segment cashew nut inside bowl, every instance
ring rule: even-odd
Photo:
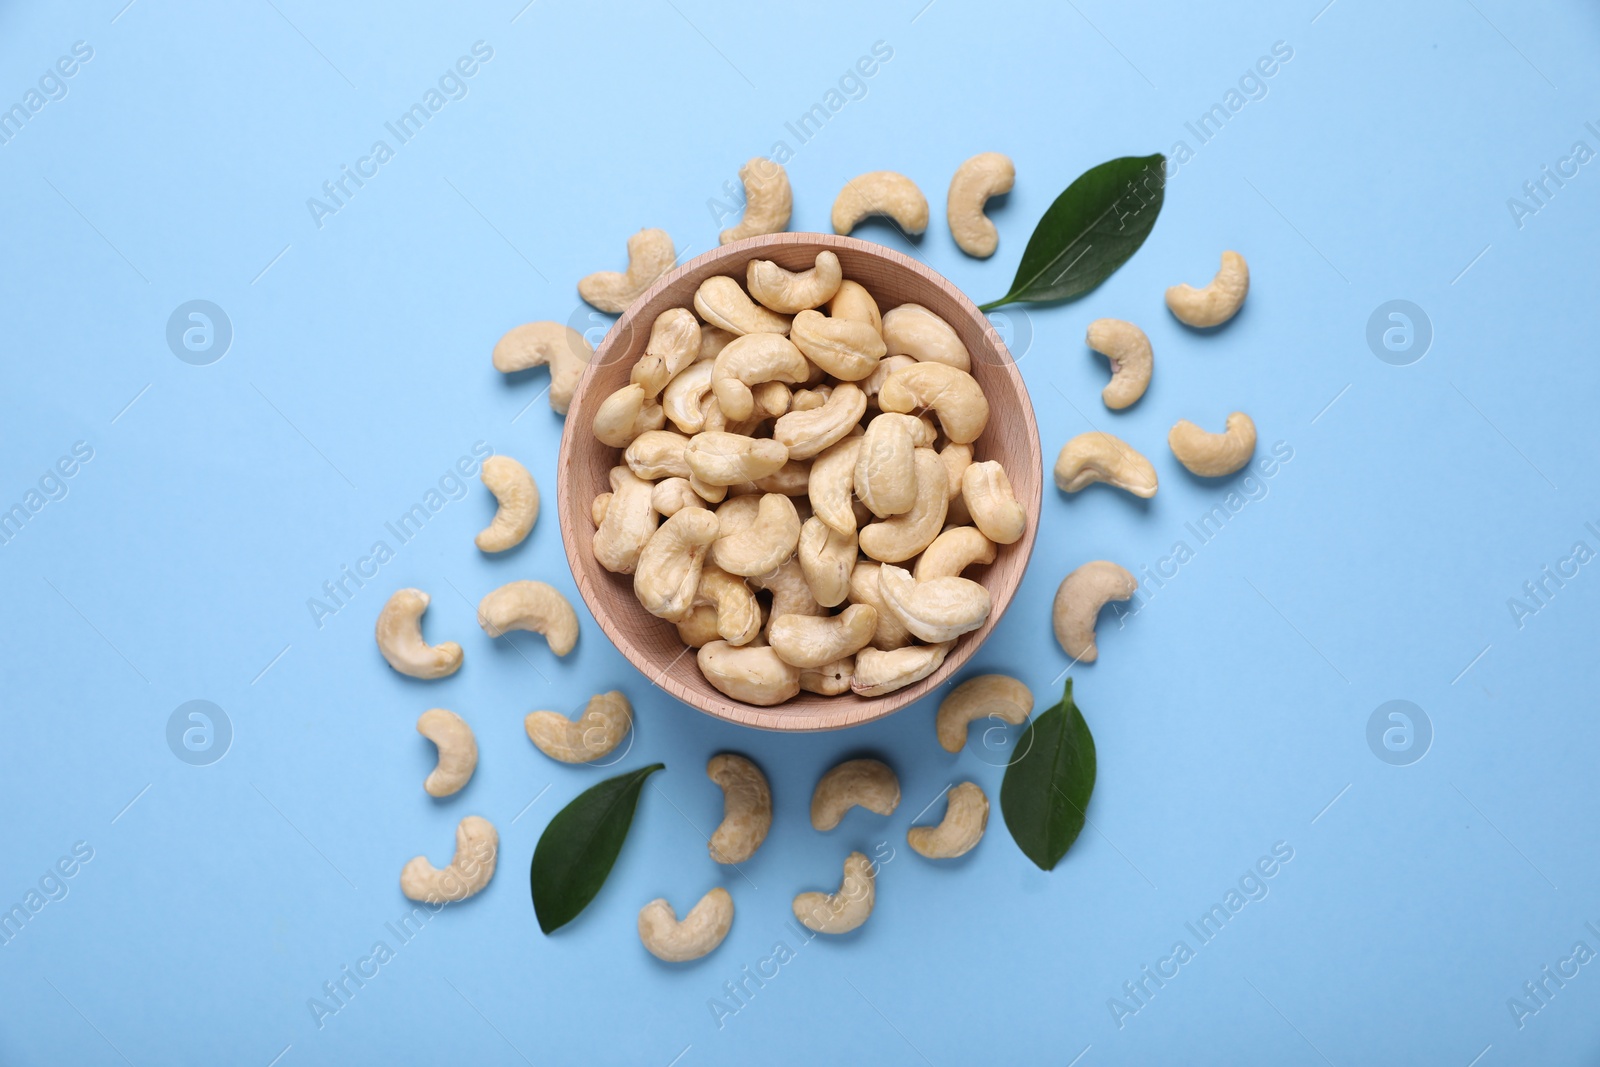
[[[897,777],[891,768],[877,759],[854,759],[840,763],[824,774],[815,788],[811,805],[811,821],[815,830],[824,831],[836,828],[850,808],[859,806],[882,816],[892,815],[900,800],[900,789]]]
[[[489,637],[499,637],[513,630],[526,630],[540,633],[545,636],[552,651],[559,656],[566,656],[576,644],[579,627],[577,617],[569,602],[559,591],[545,583],[529,579],[509,583],[487,594],[478,605],[478,621]]]
[[[792,210],[792,190],[785,170],[781,165],[765,157],[754,157],[741,167],[739,174],[747,198],[744,213],[738,224],[721,232],[718,242],[725,244],[746,238],[782,232],[787,228]]]
[[[920,362],[941,363],[962,371],[970,371],[970,353],[951,326],[928,309],[915,303],[904,303],[883,314],[881,331],[888,355],[908,355]]]
[[[508,374],[543,365],[550,365],[549,403],[553,411],[565,415],[580,380],[594,350],[583,335],[564,324],[548,321],[540,321],[514,327],[497,342],[492,354],[493,364],[497,370]]]
[[[1011,725],[1016,725],[1026,721],[1033,707],[1034,699],[1030,689],[1018,679],[1000,674],[986,674],[969,679],[956,687],[940,704],[936,717],[936,730],[940,746],[950,753],[959,753],[966,744],[969,725],[975,720],[992,718]]]
[[[556,712],[543,710],[531,712],[525,718],[525,730],[530,740],[544,754],[561,762],[574,764],[590,762],[610,754],[627,734],[631,727],[632,715],[631,706],[624,693],[614,690],[592,697],[588,702],[584,713],[574,721]]]
[[[1169,310],[1182,322],[1192,327],[1205,328],[1218,326],[1232,318],[1242,306],[1249,288],[1249,271],[1244,257],[1230,250],[1223,253],[1219,270],[1210,283],[1198,290],[1185,283],[1168,288],[1165,298]]]
[[[875,870],[871,861],[859,851],[852,851],[845,861],[840,889],[834,893],[804,892],[794,898],[792,906],[797,919],[810,930],[825,934],[843,934],[858,928],[869,918],[875,902]]]
[[[735,864],[747,861],[765,840],[772,823],[772,800],[768,782],[757,765],[746,757],[731,753],[721,753],[711,758],[707,766],[707,775],[724,792],[724,818],[709,840],[710,857],[720,864]]]
[[[926,198],[912,180],[900,173],[889,171],[874,171],[848,180],[834,202],[831,217],[834,233],[847,234],[866,217],[875,215],[890,217],[907,235],[917,235],[925,231],[930,216]]]
[[[671,238],[663,230],[646,228],[636,233],[627,241],[628,265],[625,273],[610,271],[595,272],[581,279],[578,284],[579,296],[599,310],[610,313],[621,313],[654,282],[673,267],[675,252]]]
[[[1120,410],[1129,407],[1145,393],[1151,380],[1153,365],[1153,351],[1147,336],[1140,328],[1126,321],[1106,318],[1096,320],[1087,328],[1086,343],[1091,349],[1109,358],[1113,376],[1102,392],[1103,401],[1109,409]]]
[[[1191,472],[1202,477],[1222,477],[1235,473],[1248,463],[1256,447],[1256,430],[1252,418],[1241,412],[1234,412],[1227,417],[1225,433],[1218,434],[1208,433],[1188,420],[1179,420],[1169,433],[1169,445],[1175,457]]]
[[[908,843],[913,850],[928,859],[953,859],[965,854],[977,845],[985,832],[990,805],[981,788],[968,780],[948,790],[946,815],[937,826],[915,826],[907,832]]]
[[[856,695],[870,697],[881,696],[919,681],[931,674],[942,665],[954,642],[932,645],[910,645],[883,651],[873,648],[864,649],[857,653],[855,670],[851,682],[851,689]]]
[[[468,724],[455,713],[445,709],[435,708],[422,713],[416,724],[417,732],[434,743],[437,749],[437,765],[424,782],[425,791],[436,798],[456,794],[467,784],[475,770],[478,754],[475,738]]]
[[[498,500],[498,509],[490,525],[476,536],[475,543],[481,551],[493,553],[505,551],[521,543],[531,531],[537,519],[540,500],[537,486],[528,470],[514,459],[500,455],[493,455],[484,460],[481,472],[482,482]]]
[[[436,679],[449,676],[460,668],[463,658],[461,647],[456,642],[445,642],[436,646],[427,645],[421,634],[420,621],[430,602],[429,594],[413,588],[399,590],[393,594],[380,612],[376,625],[376,640],[380,651],[392,668],[403,674],[422,679]]]
[[[1091,431],[1074,437],[1061,450],[1053,471],[1057,487],[1068,493],[1077,492],[1096,482],[1104,482],[1142,498],[1153,498],[1159,485],[1154,466],[1142,455],[1121,439],[1106,433]]]
[[[686,962],[701,958],[720,945],[729,932],[735,914],[731,896],[725,889],[718,887],[708,892],[680,922],[669,902],[662,897],[652,901],[639,910],[638,929],[641,944],[657,958],[670,963]]]
[[[1094,662],[1098,655],[1095,637],[1095,626],[1100,610],[1111,601],[1127,601],[1137,589],[1137,580],[1125,568],[1108,561],[1092,561],[1077,568],[1062,581],[1054,600],[1052,618],[1055,635],[1063,650],[1077,662]]]
[[[747,266],[747,287],[751,296],[762,305],[775,312],[791,315],[823,305],[835,295],[842,281],[842,269],[836,254],[825,249],[817,254],[813,267],[803,272],[791,272],[769,260],[752,259]]]
[[[424,855],[408,860],[401,873],[400,882],[403,894],[414,901],[436,904],[461,901],[475,895],[488,885],[495,871],[499,836],[492,824],[482,817],[468,816],[460,821],[456,830],[456,847],[451,863],[443,868],[435,868]]]

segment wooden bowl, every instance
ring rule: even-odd
[[[621,653],[661,689],[702,711],[733,723],[784,731],[815,731],[841,728],[879,719],[933,691],[965,664],[1000,620],[1022,579],[1034,542],[1040,508],[1042,469],[1039,435],[1026,387],[1009,354],[985,316],[954,285],[928,267],[886,247],[853,238],[813,233],[784,233],[730,243],[702,255],[662,277],[623,314],[603,339],[570,405],[560,451],[557,494],[560,530],[577,587],[597,622]],[[591,429],[596,410],[611,393],[628,384],[631,369],[644,350],[655,317],[673,307],[693,308],[693,295],[703,280],[714,275],[732,276],[743,285],[749,260],[767,258],[792,271],[809,269],[824,248],[838,255],[845,277],[864,285],[884,311],[910,301],[925,306],[953,326],[972,355],[972,371],[992,406],[987,429],[974,446],[976,460],[1000,460],[1030,518],[1026,534],[1016,544],[999,546],[995,562],[966,574],[986,586],[992,597],[992,611],[983,627],[960,637],[940,668],[922,681],[880,697],[800,695],[776,707],[759,707],[733,700],[712,687],[699,672],[694,651],[683,646],[673,625],[648,614],[635,599],[631,576],[608,573],[593,556],[591,507],[594,497],[609,490],[609,470],[622,462],[620,451],[597,442]]]

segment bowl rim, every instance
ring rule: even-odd
[[[558,458],[558,516],[564,549],[573,580],[590,613],[612,646],[653,685],[679,702],[721,721],[778,732],[821,732],[876,722],[929,695],[966,664],[992,633],[1024,581],[1036,542],[1043,492],[1042,447],[1031,397],[1012,353],[992,328],[984,330],[984,341],[992,348],[993,363],[1009,375],[1023,402],[1020,415],[1031,453],[1040,468],[1032,501],[1022,501],[1030,519],[1023,537],[1005,549],[1022,553],[1015,583],[1003,590],[979,641],[962,641],[928,677],[877,698],[867,698],[865,713],[860,702],[848,702],[832,713],[821,707],[798,716],[788,703],[763,708],[722,695],[721,707],[701,704],[698,695],[676,692],[667,674],[634,642],[613,632],[591,601],[594,595],[575,532],[579,522],[589,522],[588,507],[567,499],[580,428],[570,416],[564,424]],[[986,321],[984,314],[961,288],[928,265],[890,247],[853,237],[803,231],[783,231],[719,245],[663,274],[630,304],[608,330],[592,354],[568,406],[569,415],[578,411],[599,370],[611,361],[613,350],[631,345],[637,321],[663,291],[686,276],[700,272],[714,273],[725,261],[742,256],[753,259],[762,251],[784,245],[809,245],[853,252],[881,260],[949,294],[973,320]]]

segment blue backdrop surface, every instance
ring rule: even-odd
[[[301,1065],[440,1060],[491,1064],[960,1063],[1580,1064],[1600,1056],[1600,944],[1595,625],[1600,612],[1595,255],[1600,229],[1600,13],[1577,0],[1003,5],[944,0],[783,8],[667,0],[610,8],[552,0],[315,4],[301,0],[8,3],[0,14],[0,132],[5,359],[0,364],[0,663],[8,834],[0,863],[0,1063]],[[956,757],[933,740],[934,698],[850,733],[784,737],[725,726],[667,698],[621,658],[582,608],[578,650],[559,661],[531,634],[491,643],[473,621],[476,599],[507,580],[536,576],[577,597],[554,520],[558,440],[542,372],[509,383],[490,367],[489,348],[513,324],[557,318],[598,336],[608,321],[577,301],[579,276],[622,266],[627,235],[658,225],[687,257],[710,249],[733,214],[739,164],[781,150],[795,189],[794,229],[822,229],[844,180],[875,168],[906,172],[930,195],[936,221],[913,245],[877,222],[857,232],[918,256],[982,301],[1004,292],[1035,220],[1074,176],[1105,158],[1162,151],[1173,159],[1164,212],[1145,248],[1103,287],[1074,304],[996,312],[1032,393],[1047,461],[1071,435],[1104,428],[1149,454],[1163,481],[1149,503],[1098,486],[1070,498],[1047,487],[1036,554],[1019,598],[968,671],[1014,672],[1052,704],[1069,664],[1049,632],[1050,602],[1061,576],[1087,559],[1116,559],[1142,579],[1137,609],[1101,618],[1101,661],[1069,672],[1099,747],[1099,780],[1082,838],[1050,874],[1028,863],[996,816],[972,855],[935,866],[904,844],[950,783],[971,778],[995,800],[1016,731],[980,734]],[[563,803],[608,774],[660,760],[619,863],[588,912],[550,938],[534,923],[525,871],[540,830]],[[456,821],[475,812],[500,827],[501,868],[484,894],[402,930],[398,869],[416,853],[446,862]],[[634,698],[638,727],[612,769],[555,765],[528,745],[521,718],[617,686]],[[737,873],[710,862],[705,837],[722,811],[703,764],[724,748],[749,753],[771,776],[778,816],[766,846]],[[738,920],[715,954],[676,968],[646,955],[633,930],[638,907],[660,895],[682,910],[717,883],[734,893]],[[1002,242],[992,261],[965,258],[942,223],[944,188],[963,158],[992,149],[1016,160],[1016,190],[993,207]],[[437,684],[402,679],[377,656],[371,626],[391,590],[429,589],[428,634],[466,647],[465,669]],[[490,450],[523,460],[545,491],[544,516],[523,548],[491,559],[471,545],[494,505],[470,472]],[[806,801],[822,770],[857,753],[883,757],[899,772],[905,800],[888,820],[856,810],[830,835],[809,829]],[[789,921],[792,895],[833,885],[850,847],[881,858],[877,911],[858,934],[806,941]],[[1187,476],[1164,446],[1178,417],[1216,428],[1233,409],[1253,414],[1270,467],[1218,483]],[[1161,306],[1166,285],[1209,278],[1224,247],[1248,256],[1254,284],[1243,314],[1218,332],[1186,331]],[[1140,322],[1158,354],[1150,393],[1124,414],[1099,403],[1107,369],[1082,334],[1101,315]],[[482,763],[462,795],[436,802],[419,788],[434,753],[412,724],[431,705],[457,709],[477,730]],[[402,540],[388,526],[421,502],[428,521]],[[419,103],[428,120],[402,137],[390,128]]]

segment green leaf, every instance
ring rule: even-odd
[[[1016,752],[1004,775],[1000,793],[1001,808],[1007,828],[1023,853],[1044,871],[1052,870],[1077,838],[1086,820],[1086,809],[1096,780],[1096,754],[1092,735],[1072,696],[1072,680],[1068,677],[1061,702],[1033,719],[1018,739]]]
[[[1099,286],[1140,248],[1154,226],[1162,206],[1165,180],[1165,157],[1159,153],[1145,157],[1121,157],[1099,165],[1079,176],[1045,212],[1028,243],[1009,293],[979,308],[985,311],[1008,303],[1056,301],[1079,296]]]
[[[610,872],[626,838],[644,782],[649,775],[665,767],[658,763],[606,780],[579,794],[550,821],[536,846],[530,869],[531,896],[541,930],[548,935],[574,919],[598,893]]]

